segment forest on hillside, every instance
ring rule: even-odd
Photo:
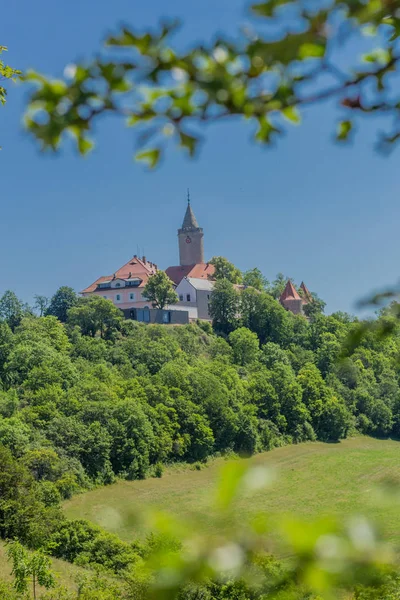
[[[127,480],[162,476],[164,465],[175,462],[200,463],[218,454],[248,455],[282,445],[312,440],[337,441],[355,432],[378,436],[397,436],[400,432],[400,394],[398,364],[400,339],[397,321],[389,311],[383,311],[376,322],[393,333],[389,338],[366,331],[355,347],[348,343],[363,324],[343,312],[325,316],[318,302],[307,318],[287,312],[270,293],[249,287],[239,291],[228,279],[218,280],[210,302],[214,323],[201,322],[185,326],[146,325],[123,319],[119,310],[109,301],[99,297],[78,299],[69,288],[60,288],[42,317],[34,314],[9,291],[0,300],[0,448],[2,469],[0,475],[0,534],[3,539],[17,539],[29,547],[77,564],[119,575],[148,551],[147,544],[133,539],[131,545],[87,522],[66,520],[60,509],[61,501],[83,490],[112,483],[119,477]]]

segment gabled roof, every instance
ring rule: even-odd
[[[144,274],[151,275],[157,272],[157,266],[151,262],[147,261],[144,256],[141,260],[135,255],[130,261],[118,269],[115,274],[116,278],[121,278],[125,279],[134,278],[140,276]]]
[[[308,289],[304,282],[302,282],[300,286],[304,294],[303,302],[305,300],[307,300],[308,302],[312,302],[313,298],[311,293]]]
[[[103,276],[99,278],[98,278],[95,282],[80,292],[83,294],[88,293],[90,293],[96,290],[99,284],[103,283],[107,283],[111,282],[112,278],[112,276]]]
[[[207,280],[209,277],[212,278],[215,271],[215,267],[209,263],[197,263],[199,264],[189,265],[171,266],[166,269],[166,273],[171,280],[177,285],[179,284],[181,280],[185,277],[189,277],[199,279],[203,279]]]
[[[197,290],[212,291],[214,287],[214,281],[207,279],[196,278],[190,277],[186,277],[187,281]]]
[[[133,258],[117,270],[113,275],[103,276],[99,278],[80,293],[85,294],[90,293],[95,291],[100,283],[110,282],[116,279],[129,280],[140,279],[141,281],[139,287],[144,287],[149,277],[157,272],[157,266],[151,262],[147,261],[144,256],[141,260],[136,255]]]
[[[296,290],[293,284],[289,279],[284,290],[280,297],[280,301],[283,302],[287,300],[301,300],[300,296]]]
[[[190,203],[189,201],[187,207],[182,226],[182,229],[186,230],[193,229],[198,229],[199,227],[195,216],[191,207]]]

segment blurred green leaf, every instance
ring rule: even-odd
[[[337,135],[337,140],[342,141],[343,141],[347,140],[351,132],[353,127],[353,123],[349,120],[344,120],[346,121],[342,121],[338,124]]]
[[[94,143],[86,138],[80,137],[78,139],[78,145],[79,153],[83,155],[85,155],[93,149],[94,145]]]
[[[216,492],[216,503],[219,509],[225,510],[232,504],[238,493],[241,487],[247,468],[243,461],[234,461],[226,464],[221,470],[219,485]]]
[[[145,162],[150,168],[154,168],[157,164],[161,155],[161,151],[158,147],[153,149],[139,152],[135,156],[136,160]]]
[[[282,108],[282,113],[285,118],[289,121],[294,124],[300,124],[301,120],[301,119],[300,115],[298,111],[295,107],[290,106],[283,109]]]
[[[192,136],[181,131],[179,133],[180,141],[180,145],[183,147],[187,148],[188,151],[190,156],[193,156],[195,153],[198,141],[196,137]]]
[[[299,51],[299,57],[303,59],[310,58],[319,58],[325,55],[325,46],[313,43],[305,43],[300,46]]]

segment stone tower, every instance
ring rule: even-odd
[[[188,193],[188,203],[182,226],[178,231],[180,265],[184,266],[204,263],[204,256],[203,229],[199,227],[191,206],[189,192]]]

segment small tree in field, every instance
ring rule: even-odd
[[[48,589],[55,586],[55,578],[50,568],[51,564],[50,559],[41,552],[30,553],[18,542],[13,542],[8,546],[7,555],[12,564],[12,573],[14,577],[14,587],[17,592],[21,594],[27,594],[31,582],[33,596],[34,600],[37,598],[37,586],[39,585]]]
[[[159,271],[150,277],[143,291],[143,297],[152,302],[152,307],[159,309],[163,309],[166,305],[178,302],[178,297],[173,287],[173,283],[172,282],[164,271]]]

